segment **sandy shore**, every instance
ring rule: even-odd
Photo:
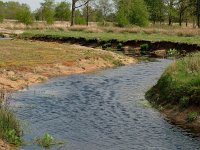
[[[91,72],[102,69],[107,68],[115,67],[115,66],[112,62],[106,61],[101,58],[95,57],[96,58],[91,58],[79,59],[73,62],[67,62],[51,64],[43,64],[32,67],[27,68],[20,68],[12,70],[7,70],[5,69],[1,71],[0,76],[0,83],[1,89],[5,90],[6,91],[14,91],[19,90],[36,83],[40,83],[45,81],[52,77],[61,76]],[[116,54],[116,53],[104,51],[99,49],[94,50],[102,53],[106,53],[110,55],[114,58],[121,61],[124,65],[131,64],[133,64],[137,62],[134,58]],[[82,49],[86,49],[86,47],[76,45],[74,46],[78,47]]]

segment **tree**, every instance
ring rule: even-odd
[[[146,4],[147,4],[147,8],[149,12],[149,16],[151,21],[155,24],[157,21],[162,22],[164,19],[164,5],[163,0],[145,0]]]
[[[149,23],[149,16],[147,8],[144,2],[144,0],[134,0],[131,6],[130,14],[129,19],[130,17],[130,23],[138,26],[147,26]]]
[[[4,8],[4,4],[1,0],[0,3],[0,22],[3,22],[4,16],[4,10],[5,12]]]
[[[64,1],[61,2],[56,6],[55,11],[55,18],[60,21],[69,21],[70,19],[70,10],[71,12],[70,7],[71,5],[68,3]]]
[[[96,21],[96,19],[97,15],[95,10],[91,5],[89,2],[88,4],[85,4],[87,5],[83,8],[82,12],[83,10],[83,15],[86,21],[87,27],[89,25],[89,21]]]
[[[196,4],[197,18],[197,25],[199,29],[200,27],[200,0],[195,0],[197,1]]]
[[[75,15],[75,24],[82,25],[86,24],[86,21],[84,17],[81,13],[80,10],[76,10]]]
[[[54,8],[55,4],[54,6],[55,3],[54,0],[44,0],[44,3],[41,3],[41,7],[43,16],[45,20],[48,24],[53,24],[54,22],[54,15],[55,13]]]
[[[168,25],[171,26],[173,21],[177,14],[176,3],[177,5],[177,0],[164,0],[164,3],[166,7],[168,19]]]
[[[9,2],[4,3],[4,11],[5,9],[4,13],[4,17],[7,19],[16,19],[17,18],[17,14],[21,9],[22,5],[18,2],[9,1]]]
[[[112,4],[110,0],[97,0],[96,5],[95,6],[97,10],[99,10],[100,13],[101,11],[103,22],[105,25],[106,18],[112,11]]]
[[[17,13],[17,20],[20,22],[26,24],[24,25],[28,25],[32,24],[33,20],[33,17],[29,7],[28,6],[24,4],[20,11]]]
[[[118,26],[123,27],[129,25],[130,21],[129,23],[129,18],[131,6],[131,2],[132,4],[131,0],[121,0],[117,1],[116,8],[117,6],[117,18],[116,16]]]
[[[88,3],[89,3],[90,0],[83,0],[85,1],[81,4],[77,6],[76,5],[77,3],[81,1],[82,0],[72,0],[72,4],[71,17],[71,26],[73,26],[75,21],[75,13],[76,9],[86,5]]]
[[[149,17],[147,7],[143,0],[118,0],[114,1],[117,2],[117,21],[118,25],[122,27],[127,25],[129,24],[133,24],[139,26],[147,26],[149,22]]]

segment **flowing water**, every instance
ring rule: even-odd
[[[35,85],[24,91],[18,92],[12,95],[11,106],[25,125],[25,129],[24,140],[31,141],[36,137],[40,136],[47,132],[54,136],[57,139],[66,142],[61,146],[56,146],[51,149],[72,150],[158,150],[193,150],[200,149],[200,141],[199,137],[195,137],[187,131],[168,123],[158,111],[150,107],[144,98],[144,94],[151,86],[155,84],[158,79],[165,69],[171,62],[170,60],[161,60],[158,62],[145,63],[100,71],[95,73],[88,74],[74,75],[66,77],[61,77],[53,79],[46,83]],[[26,150],[43,149],[34,145],[21,147]]]

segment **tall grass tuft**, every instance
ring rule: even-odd
[[[19,121],[16,117],[13,112],[10,111],[5,103],[6,102],[5,93],[1,92],[5,90],[1,90],[0,92],[1,97],[0,102],[0,138],[11,144],[18,146],[22,144],[21,136],[22,134]]]

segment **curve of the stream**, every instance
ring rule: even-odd
[[[200,149],[200,141],[199,137],[195,137],[188,132],[167,122],[158,111],[150,107],[144,97],[145,92],[156,82],[166,68],[172,62],[169,60],[159,60],[159,62],[141,63],[141,64],[126,66],[118,68],[99,71],[95,73],[75,75],[64,77],[55,78],[46,83],[35,85],[24,91],[18,92],[12,95],[11,106],[26,127],[24,138],[27,141],[31,141],[36,137],[40,136],[47,132],[54,136],[55,138],[66,142],[62,147],[56,146],[51,149],[72,150],[193,150]],[[43,149],[34,145],[23,146],[24,150]]]

